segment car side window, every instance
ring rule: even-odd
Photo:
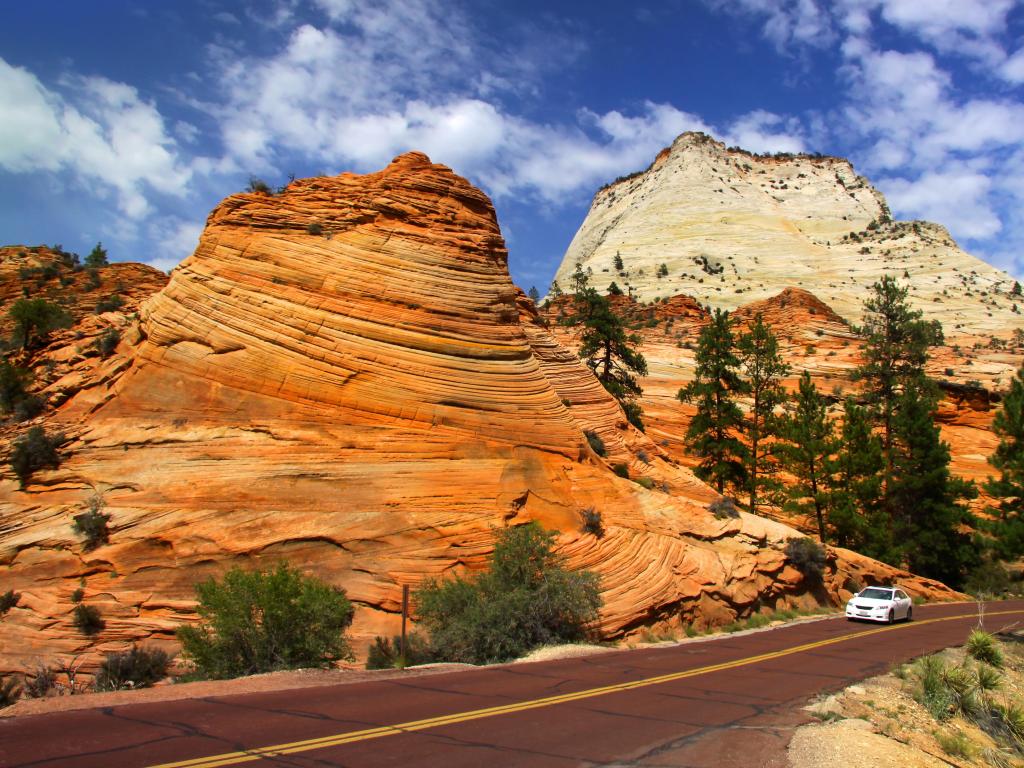
[[[902,591],[901,590],[897,590],[896,594],[899,599],[907,599],[907,595]]]

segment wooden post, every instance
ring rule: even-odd
[[[401,636],[401,650],[402,666],[405,667],[407,660],[407,622],[409,606],[409,584],[404,584],[402,590],[402,613]]]

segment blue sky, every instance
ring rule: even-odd
[[[167,270],[193,250],[209,209],[255,175],[277,186],[290,176],[377,170],[402,151],[420,150],[471,179],[493,197],[510,249],[510,268],[518,285],[545,289],[600,184],[643,167],[680,132],[699,129],[754,151],[816,151],[848,157],[885,192],[898,218],[927,218],[947,225],[964,248],[1024,277],[1024,10],[1016,0],[681,0],[656,3],[572,2],[281,0],[68,1],[9,5],[0,32],[0,242],[58,244],[84,254],[101,239],[114,259],[146,261]]]

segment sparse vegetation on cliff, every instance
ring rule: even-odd
[[[62,434],[49,435],[42,426],[33,426],[23,435],[14,441],[10,462],[11,466],[19,480],[21,489],[25,487],[32,476],[36,471],[45,468],[57,468],[61,464],[58,450],[65,440]]]
[[[169,654],[161,649],[133,645],[128,651],[106,654],[95,680],[95,688],[100,691],[114,691],[128,688],[133,689],[149,687],[166,677],[171,658]]]
[[[27,349],[36,341],[44,342],[53,331],[70,325],[71,318],[61,307],[41,298],[30,299],[24,298],[14,302],[8,313],[14,324],[12,344]]]

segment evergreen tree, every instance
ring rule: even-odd
[[[891,485],[886,495],[890,510],[895,510],[894,540],[902,551],[910,570],[921,575],[940,580],[954,587],[962,584],[968,570],[979,562],[978,553],[964,527],[976,527],[976,519],[959,500],[977,495],[973,485],[949,474],[949,446],[940,440],[940,429],[935,422],[937,403],[932,387],[909,385],[902,392],[894,412],[893,429],[894,446]]]
[[[624,264],[620,254],[617,251],[613,261],[614,269],[618,272],[622,272],[624,269]]]
[[[686,387],[679,390],[677,397],[684,402],[696,402],[697,411],[687,430],[686,443],[702,460],[697,469],[698,476],[714,485],[720,494],[724,493],[726,485],[742,487],[746,479],[746,446],[735,436],[743,427],[743,415],[734,398],[746,392],[746,388],[737,371],[740,364],[734,350],[734,341],[728,312],[716,308],[709,324],[703,329],[698,340],[695,377]]]
[[[629,422],[639,429],[643,429],[642,410],[636,399],[643,392],[634,375],[646,375],[648,371],[645,357],[635,349],[641,342],[640,337],[627,331],[622,319],[614,311],[608,299],[591,288],[586,288],[576,299],[583,325],[579,355],[593,372],[604,387],[621,405]]]
[[[984,486],[987,493],[1000,501],[992,511],[996,518],[985,525],[994,536],[993,544],[998,554],[1005,559],[1019,558],[1024,552],[1024,367],[1016,373],[1000,409],[993,419],[992,430],[1001,440],[988,462],[1000,473],[998,478],[989,478]]]
[[[563,291],[557,281],[553,280],[549,287],[548,294],[550,296],[553,298],[557,298],[563,295]]]
[[[869,414],[850,397],[844,402],[844,416],[833,458],[825,463],[827,490],[827,531],[835,544],[877,557],[891,557],[891,537],[890,528],[881,510],[881,474],[884,464],[881,440],[873,431]]]
[[[825,518],[828,501],[828,480],[826,467],[835,446],[833,438],[834,428],[827,415],[827,402],[821,395],[812,381],[809,372],[805,370],[800,379],[798,392],[789,413],[783,418],[779,431],[784,440],[778,447],[778,452],[785,468],[797,481],[787,489],[788,501],[786,506],[789,511],[804,515],[813,514],[817,522],[820,539],[823,543],[828,540]]]
[[[577,262],[575,266],[574,272],[571,278],[572,292],[578,297],[582,295],[589,287],[589,279],[592,271],[584,270],[581,263]]]
[[[764,450],[763,439],[777,434],[776,408],[785,402],[786,394],[781,382],[790,370],[779,354],[777,340],[769,327],[764,324],[762,316],[758,314],[747,332],[741,335],[737,343],[737,351],[747,390],[752,400],[751,408],[745,421],[744,430],[748,438],[749,448],[747,454],[746,469],[749,494],[749,512],[757,513],[758,493],[760,489],[778,489],[778,484],[771,479],[773,464],[770,453]]]
[[[623,292],[614,280],[608,287],[607,292],[608,296],[619,296],[623,295]]]
[[[536,286],[531,286],[528,292],[529,297],[535,304],[539,300],[540,296],[539,292]]]
[[[865,322],[860,331],[865,338],[864,363],[854,374],[855,379],[864,381],[864,394],[877,421],[881,424],[885,465],[882,488],[887,489],[893,470],[893,424],[898,400],[908,385],[920,388],[925,386],[924,366],[928,358],[928,348],[942,342],[942,330],[938,321],[922,321],[922,311],[911,309],[907,299],[908,291],[889,275],[872,285],[873,294],[864,302]]]
[[[14,323],[13,343],[21,345],[26,350],[34,339],[43,340],[56,329],[69,325],[71,320],[67,313],[59,306],[40,298],[33,299],[20,299],[14,302],[8,313]]]
[[[108,264],[107,252],[99,241],[89,254],[85,257],[85,267],[94,269],[109,265]]]

